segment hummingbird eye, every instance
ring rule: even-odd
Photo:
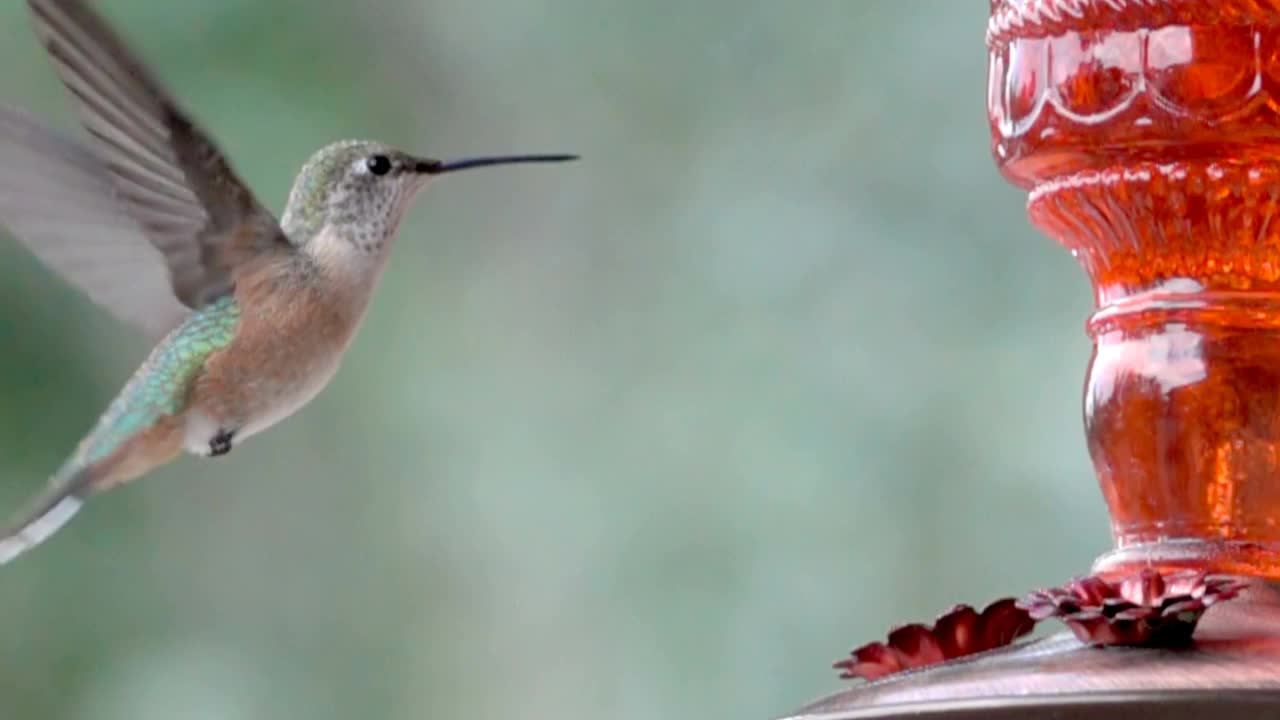
[[[392,169],[392,164],[390,160],[386,155],[378,155],[370,156],[366,162],[369,171],[373,174],[379,176],[385,175]]]

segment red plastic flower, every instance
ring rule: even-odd
[[[1092,576],[1074,579],[1062,587],[1036,591],[1017,603],[1037,621],[1050,617],[1060,618],[1082,642],[1103,646],[1112,645],[1173,647],[1188,644],[1200,618],[1210,605],[1235,597],[1247,584],[1241,580],[1225,576],[1208,576],[1202,571],[1187,570],[1164,574],[1150,568],[1114,583]]]
[[[1035,622],[1029,613],[1017,606],[1014,599],[1006,598],[991,603],[980,614],[970,606],[959,605],[937,618],[932,628],[918,623],[896,627],[888,634],[887,641],[870,643],[853,650],[850,657],[835,663],[833,667],[841,671],[841,678],[861,678],[870,681],[898,672],[928,666],[1010,644],[1033,629]]]

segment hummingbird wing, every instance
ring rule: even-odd
[[[37,34],[48,51],[63,82],[73,96],[82,124],[92,138],[90,146],[104,166],[122,204],[162,255],[167,265],[174,295],[187,307],[198,308],[233,290],[235,268],[264,253],[291,249],[275,217],[262,207],[209,137],[186,115],[110,27],[82,0],[28,0]]]
[[[40,260],[117,317],[143,330],[154,341],[178,325],[189,311],[173,294],[164,258],[116,200],[109,173],[86,147],[49,129],[27,112],[0,105],[0,223]]]

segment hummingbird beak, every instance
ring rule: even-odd
[[[438,175],[475,168],[488,166],[527,163],[547,163],[572,161],[578,159],[578,155],[560,154],[551,155],[526,155],[483,157],[449,161],[431,160],[420,160],[414,168],[416,172],[428,175]]]

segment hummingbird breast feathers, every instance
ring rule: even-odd
[[[242,312],[234,340],[222,350],[210,356],[193,386],[186,422],[184,449],[199,455],[218,454],[213,440],[225,435],[239,442],[280,422],[310,402],[333,378],[364,314],[369,288],[335,275],[304,252],[251,268],[237,277],[235,299]]]

